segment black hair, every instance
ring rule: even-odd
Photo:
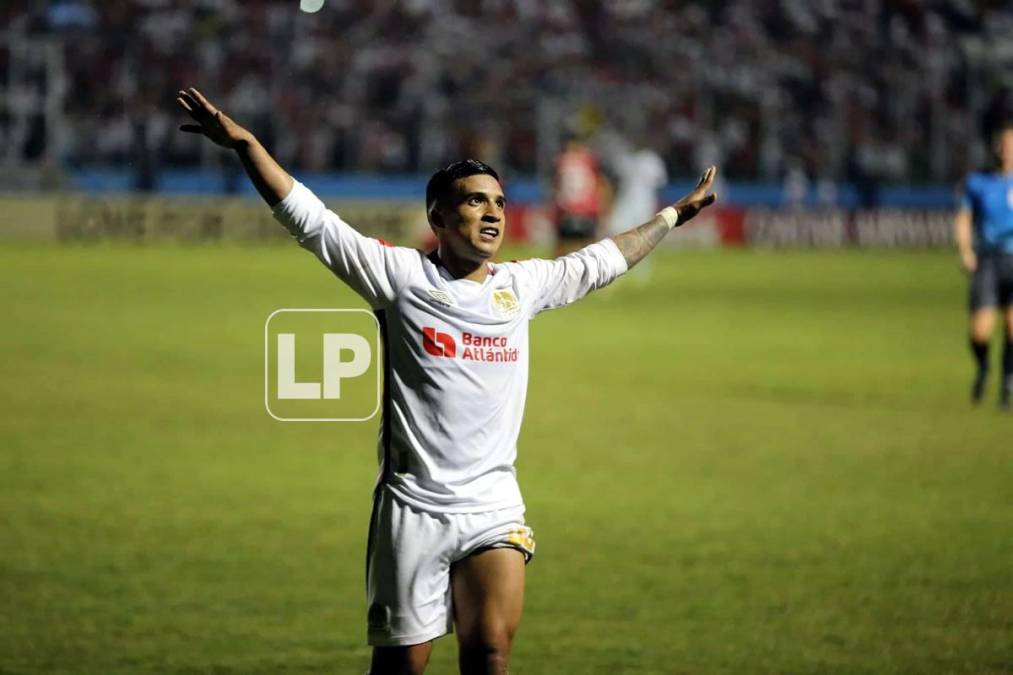
[[[995,125],[992,130],[991,139],[993,142],[1002,134],[1013,129],[1013,113],[1010,116],[999,121]]]
[[[1006,87],[995,92],[987,105],[981,121],[982,125],[981,130],[984,138],[990,145],[994,140],[997,133],[1005,126],[1013,122],[1013,88]]]
[[[455,181],[474,175],[483,174],[490,175],[498,181],[500,180],[498,173],[488,165],[478,160],[472,159],[464,159],[450,164],[434,173],[427,183],[426,190],[426,206],[427,212],[431,212],[436,205],[438,201],[446,199],[450,192]]]

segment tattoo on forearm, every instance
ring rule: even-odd
[[[669,232],[669,228],[660,217],[656,217],[651,220],[633,229],[613,237],[614,241],[627,261],[628,268],[632,268],[650,252],[665,236]]]

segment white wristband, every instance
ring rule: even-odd
[[[679,213],[677,209],[672,206],[668,206],[661,211],[656,215],[662,218],[670,230],[678,225],[679,217]]]

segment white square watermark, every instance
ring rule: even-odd
[[[264,401],[267,412],[276,420],[298,422],[345,422],[370,420],[381,409],[382,375],[380,367],[381,339],[379,322],[374,314],[364,309],[287,308],[274,311],[267,318],[264,328],[265,350]]]

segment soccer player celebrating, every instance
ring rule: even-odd
[[[606,285],[644,258],[672,228],[689,220],[716,199],[709,191],[716,169],[708,169],[693,192],[638,227],[556,259],[493,263],[506,227],[504,193],[495,170],[480,162],[464,159],[434,173],[426,188],[426,207],[439,247],[429,254],[362,236],[281,168],[255,138],[194,89],[179,92],[177,102],[195,120],[180,129],[201,134],[236,153],[257,190],[294,237],[373,307],[382,329],[386,381],[379,448],[381,457],[367,544],[367,636],[373,650],[370,674],[423,673],[435,638],[457,630],[461,673],[505,673],[513,638],[521,617],[526,563],[536,550],[532,532],[524,522],[524,506],[513,468],[528,376],[528,322],[539,312],[567,305]]]
[[[989,345],[993,331],[997,306],[1003,309],[1005,328],[1005,343],[1002,361],[1003,369],[1000,385],[1000,408],[1010,410],[1013,387],[1013,119],[999,126],[992,139],[997,164],[993,170],[972,173],[966,178],[962,203],[955,220],[955,234],[962,266],[970,276],[970,344],[977,368],[972,387],[972,401],[976,403],[983,397],[989,368]]]

